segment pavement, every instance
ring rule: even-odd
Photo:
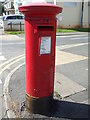
[[[67,78],[64,78],[66,77],[58,73],[56,73],[56,77],[55,81],[58,81],[56,82],[61,84],[59,85],[60,84],[55,84],[55,92],[57,92],[62,98],[61,100],[59,96],[57,98],[57,94],[54,94],[54,103],[53,107],[57,106],[57,108],[55,112],[53,112],[53,115],[48,116],[50,117],[43,115],[35,114],[31,114],[27,113],[26,109],[25,108],[25,65],[24,65],[22,66],[16,71],[15,72],[12,76],[9,84],[9,91],[11,99],[10,103],[10,107],[9,110],[11,108],[14,112],[16,116],[16,117],[27,118],[51,118],[51,116],[53,120],[56,118],[72,119],[77,118],[88,118],[88,106],[86,102],[86,104],[84,103],[77,102],[73,100],[69,99],[68,100],[64,98],[64,97],[68,96],[72,94],[75,94],[81,91],[83,91],[86,89],[80,85],[79,85],[75,83],[75,84]],[[18,75],[18,79],[17,77]],[[86,99],[88,99],[87,97]]]
[[[64,36],[77,35],[88,35],[88,33],[86,32],[73,32],[69,33],[56,33],[56,36]],[[19,34],[16,36],[23,38],[26,36],[23,34]]]
[[[4,86],[4,97],[7,114],[9,118],[17,118],[15,117],[24,118],[40,118],[65,119],[84,118],[88,118],[88,106],[89,108],[88,101],[88,77],[87,79],[88,73],[88,64],[87,66],[88,61],[88,57],[87,48],[88,44],[86,43],[89,41],[85,40],[87,37],[87,33],[80,34],[80,33],[77,34],[75,33],[71,35],[71,32],[70,34],[66,34],[66,38],[68,38],[69,39],[65,39],[65,34],[62,35],[58,34],[57,37],[56,49],[56,53],[55,80],[54,102],[54,105],[53,105],[55,109],[51,115],[47,115],[31,114],[26,111],[25,106],[25,62],[24,55],[16,59],[17,64],[15,65],[12,64],[16,61],[12,60],[10,64],[11,65],[6,66],[7,70],[5,74],[5,71],[2,77],[5,79]],[[24,35],[14,35],[10,36],[8,35],[11,41],[16,38],[19,42],[18,45],[21,45],[22,43],[20,41],[24,40]],[[83,37],[76,39],[78,38],[74,36],[79,36],[81,35]],[[15,44],[11,42],[8,44],[12,45]],[[3,44],[6,46],[8,43]],[[6,56],[6,58],[10,57],[11,56]],[[6,73],[8,73],[8,76],[6,76]],[[1,39],[4,39],[5,35],[4,37]],[[73,36],[70,38],[68,37]],[[61,98],[62,96],[62,100]]]
[[[68,33],[56,33],[56,36],[62,36],[75,35],[79,35],[88,34],[85,32],[72,32]]]

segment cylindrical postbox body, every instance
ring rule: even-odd
[[[60,13],[62,10],[63,9],[59,7],[51,4],[41,3],[35,3],[28,5],[19,7],[19,9],[25,16],[25,40],[26,58],[26,106],[31,112],[36,113],[40,113],[50,111],[52,103],[53,98],[54,86],[54,80],[55,62],[55,53],[56,35],[56,14]]]

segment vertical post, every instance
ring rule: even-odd
[[[82,0],[82,4],[81,13],[81,21],[80,26],[82,29],[83,25],[83,16],[84,4],[84,0]]]
[[[10,28],[12,32],[12,23],[11,21]]]
[[[54,5],[56,5],[56,0],[54,0]]]
[[[20,24],[20,32],[22,30],[21,27],[21,21]]]

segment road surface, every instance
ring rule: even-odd
[[[69,101],[73,101],[79,103],[83,103],[87,104],[88,102],[88,36],[87,34],[83,34],[81,35],[57,36],[56,45],[56,64],[55,69],[56,73],[55,75],[57,79],[57,80],[55,83],[55,90],[59,92],[57,93],[60,94],[64,100]],[[5,83],[5,80],[9,73],[16,67],[21,64],[25,62],[25,46],[24,35],[2,35],[1,33],[0,38],[0,79],[0,97],[2,97],[1,101],[2,99],[3,101],[3,94],[1,94],[1,90]],[[0,108],[0,114],[0,118],[2,114],[3,117],[7,117],[5,103],[0,101],[3,105],[0,104],[0,107],[2,106],[2,110]],[[16,93],[17,92],[11,92],[11,97],[17,96]],[[12,85],[12,87],[13,87],[17,86],[18,82],[16,85]],[[16,76],[17,78],[15,79],[18,79],[18,76]],[[3,115],[2,112],[1,113],[3,110]]]

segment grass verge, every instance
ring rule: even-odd
[[[63,29],[57,29],[56,32],[63,33],[78,32],[90,32],[90,28],[65,28]]]
[[[55,91],[55,95],[57,98],[62,99],[62,96],[60,94],[59,95],[57,91]]]
[[[70,28],[72,29],[68,28],[63,28],[65,29],[57,29],[56,32],[59,33],[65,33],[78,32],[90,32],[90,28]],[[24,34],[26,32],[24,31],[5,31],[5,34],[9,34],[13,35],[20,34]]]
[[[5,34],[9,34],[13,35],[20,34],[24,34],[26,32],[24,31],[5,31]]]

